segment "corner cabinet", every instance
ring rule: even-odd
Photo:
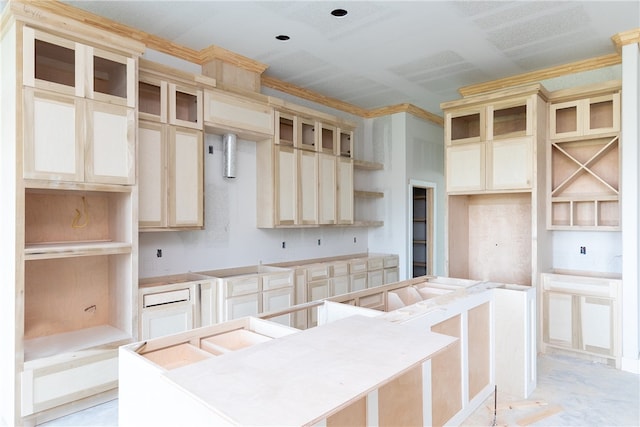
[[[137,60],[144,50],[142,44],[54,14],[34,3],[10,2],[4,10],[1,44],[2,58],[3,154],[0,158],[3,190],[0,203],[8,214],[3,225],[0,269],[8,274],[0,305],[0,313],[8,313],[0,327],[0,338],[3,348],[0,389],[3,421],[9,425],[37,424],[116,397],[118,382],[118,347],[137,339],[137,272],[136,95]]]
[[[204,210],[203,206],[204,190],[203,141],[203,110],[202,106],[203,92],[193,81],[191,85],[184,81],[189,77],[178,71],[146,61],[141,61],[138,95],[140,120],[138,125],[139,143],[139,226],[141,231],[192,229],[202,228],[204,224]]]
[[[328,117],[311,115],[312,111],[301,112],[283,108],[275,111],[275,137],[269,140],[259,141],[257,145],[258,213],[257,223],[259,228],[290,227],[308,227],[346,225],[353,224],[353,161],[351,157],[353,134],[353,128],[346,126],[334,117],[330,123]]]
[[[550,141],[548,147],[548,162],[551,168],[547,186],[549,195],[547,225],[549,229],[560,230],[586,229],[601,230],[620,230],[620,98],[619,85],[608,88],[612,93],[591,95],[587,92],[572,91],[572,96],[580,98],[567,101],[562,101],[568,95],[562,91],[557,99],[551,93],[550,120]]]

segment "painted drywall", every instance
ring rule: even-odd
[[[586,231],[582,232],[566,231],[554,231],[552,235],[553,261],[553,268],[560,269],[620,274],[622,267],[621,232],[616,232]],[[586,249],[584,255],[579,251],[582,246]]]

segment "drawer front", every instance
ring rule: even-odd
[[[43,367],[39,361],[39,368],[30,369],[30,364],[26,363],[21,376],[22,382],[22,417],[42,411],[116,388],[118,384],[118,350],[113,348],[108,350],[96,350],[69,354],[69,360],[54,363]]]
[[[275,289],[279,289],[293,286],[292,279],[292,272],[283,272],[281,273],[276,273],[266,274],[262,276],[262,289],[263,291]]]
[[[358,306],[367,308],[384,310],[384,292],[379,292],[381,293],[366,296],[360,298]]]
[[[384,265],[384,258],[380,257],[375,257],[377,258],[369,258],[367,261],[367,267],[368,271],[372,271],[382,269]]]
[[[226,295],[229,296],[235,296],[256,293],[260,292],[260,277],[257,275],[252,275],[250,276],[246,276],[234,278],[224,279]]]
[[[173,303],[186,302],[191,300],[191,293],[189,288],[185,288],[187,289],[182,289],[173,291],[163,292],[148,294],[143,295],[143,308],[154,307],[154,306],[170,304]]]
[[[141,339],[145,340],[186,331],[194,328],[194,304],[187,302],[182,302],[143,309],[140,318],[140,331]]]
[[[367,271],[367,260],[365,259],[358,259],[356,260],[351,260],[349,263],[350,273],[353,274],[365,272]]]
[[[325,279],[329,277],[329,266],[326,264],[320,264],[316,265],[307,267],[307,277],[308,281],[313,281],[321,279]]]
[[[226,321],[248,316],[257,316],[261,311],[261,302],[258,294],[247,295],[225,299],[225,313],[222,321]]]
[[[349,273],[349,263],[347,262],[336,262],[338,263],[333,263],[331,266],[331,276],[334,277],[347,276]]]
[[[394,255],[395,256],[390,256],[384,257],[383,262],[383,267],[385,268],[389,268],[398,267],[399,261],[399,257]]]

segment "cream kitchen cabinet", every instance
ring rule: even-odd
[[[554,349],[564,350],[606,360],[614,366],[619,367],[620,361],[621,326],[620,301],[621,279],[583,275],[576,272],[567,274],[549,273],[542,273],[543,319],[543,336],[544,350],[548,352]]]
[[[479,99],[477,105],[470,107],[467,101],[454,101],[441,105],[445,111],[446,173],[447,193],[468,193],[505,191],[514,190],[531,190],[533,183],[535,120],[539,111],[537,94],[527,94],[525,90],[521,95],[516,92],[506,93],[502,98],[485,96]]]
[[[353,160],[349,157],[340,157],[336,158],[337,164],[337,224],[354,224],[354,169]]]
[[[254,141],[261,141],[274,138],[274,108],[268,104],[264,96],[256,94],[255,99],[211,88],[204,91],[204,120],[207,130],[216,134],[232,133],[243,139]]]
[[[318,196],[319,200],[318,205],[319,210],[318,215],[318,223],[323,225],[328,224],[336,224],[337,206],[337,158],[333,153],[327,154],[323,153],[318,153],[318,184],[319,182]]]
[[[23,79],[25,94],[23,98],[25,115],[24,178],[33,179],[130,185],[135,183],[135,59],[55,36],[30,27],[23,27]]]
[[[195,86],[176,79],[181,76],[185,79],[188,77],[173,71],[179,76],[171,80],[170,69],[144,60],[141,68],[138,94],[139,100],[140,119],[138,124],[139,152],[139,226],[141,230],[188,229],[201,228],[204,224],[204,186],[202,90]]]
[[[298,223],[302,225],[317,225],[319,222],[319,199],[318,195],[319,189],[319,169],[318,154],[314,152],[302,150],[298,150],[299,172],[298,180],[299,210]]]
[[[586,137],[620,132],[620,94],[619,90],[613,93],[583,97],[562,102],[552,102],[550,106],[550,138],[554,139],[578,137]]]

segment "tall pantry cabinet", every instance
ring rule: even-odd
[[[3,349],[0,359],[1,424],[15,425],[39,423],[105,399],[117,386],[117,346],[136,338],[137,230],[136,139],[136,101],[137,59],[144,49],[142,44],[56,16],[34,4],[9,2],[2,17],[1,65],[2,69],[2,151],[0,157],[0,197],[3,208],[0,262],[2,271],[8,274],[0,292],[0,333]]]
[[[447,194],[447,256],[448,276],[478,280],[486,280],[524,285],[535,285],[540,271],[550,268],[550,244],[545,222],[545,150],[547,107],[547,93],[539,83],[464,98],[442,104],[445,115],[445,158]]]

